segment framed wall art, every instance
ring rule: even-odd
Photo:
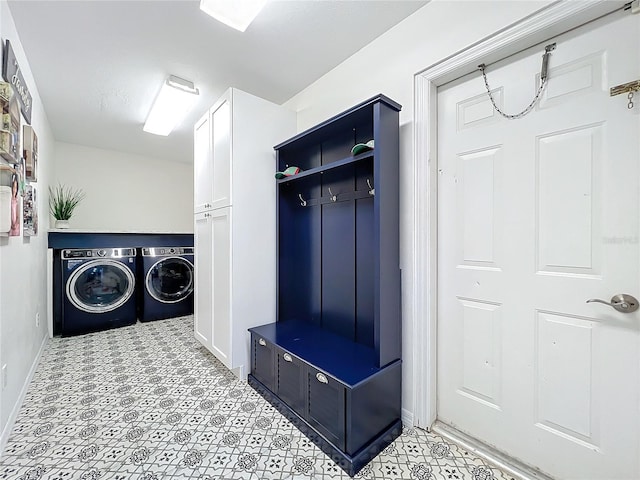
[[[16,96],[10,84],[5,82],[0,82],[0,114],[2,118],[0,123],[1,127],[0,134],[0,156],[10,163],[16,163],[20,157],[19,153],[20,137],[20,111]]]
[[[20,109],[27,123],[31,123],[31,117],[32,97],[28,87],[24,79],[20,68],[13,50],[10,41],[6,40],[4,51],[2,67],[2,74],[5,81],[10,83],[17,95]]]
[[[11,175],[11,195],[10,199],[11,203],[11,226],[8,235],[11,236],[20,236],[21,225],[20,216],[21,218],[20,199],[19,184],[20,180],[18,172]]]
[[[27,180],[33,181],[37,181],[38,144],[37,136],[32,126],[28,125],[24,125],[23,130],[23,157],[25,160],[25,175]]]
[[[37,235],[38,229],[37,201],[36,194],[36,188],[28,183],[25,187],[25,192],[23,200],[23,236],[27,237]]]

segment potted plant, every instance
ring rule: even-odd
[[[55,228],[69,228],[69,223],[68,221],[71,217],[76,206],[84,199],[85,195],[84,191],[80,189],[74,189],[70,187],[59,184],[54,188],[49,187],[49,205],[51,213],[56,220],[55,224]]]

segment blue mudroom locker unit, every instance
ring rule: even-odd
[[[278,296],[277,322],[250,329],[252,360],[249,382],[352,477],[401,433],[401,334],[398,197],[399,113],[401,106],[383,95],[378,95],[276,146],[278,171],[297,166],[301,172],[277,180],[278,244],[277,292]]]

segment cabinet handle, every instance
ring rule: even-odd
[[[326,376],[325,375],[321,373],[317,373],[316,376],[317,380],[321,383],[326,384],[328,384],[328,380]]]
[[[266,341],[264,339],[260,338],[258,341],[259,344],[263,346],[266,346]]]
[[[283,355],[283,359],[287,362],[292,362],[292,357],[288,353],[284,353]]]

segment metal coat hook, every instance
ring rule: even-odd
[[[369,192],[368,190],[369,195],[375,195],[375,190],[372,186],[369,179],[367,177],[366,182],[369,188]]]
[[[331,188],[332,187],[328,187],[328,191],[332,202],[336,202],[337,200],[337,196],[332,193]]]
[[[306,205],[307,207],[307,203],[302,196],[302,194],[299,194],[298,197],[299,197],[301,206],[305,207]]]

